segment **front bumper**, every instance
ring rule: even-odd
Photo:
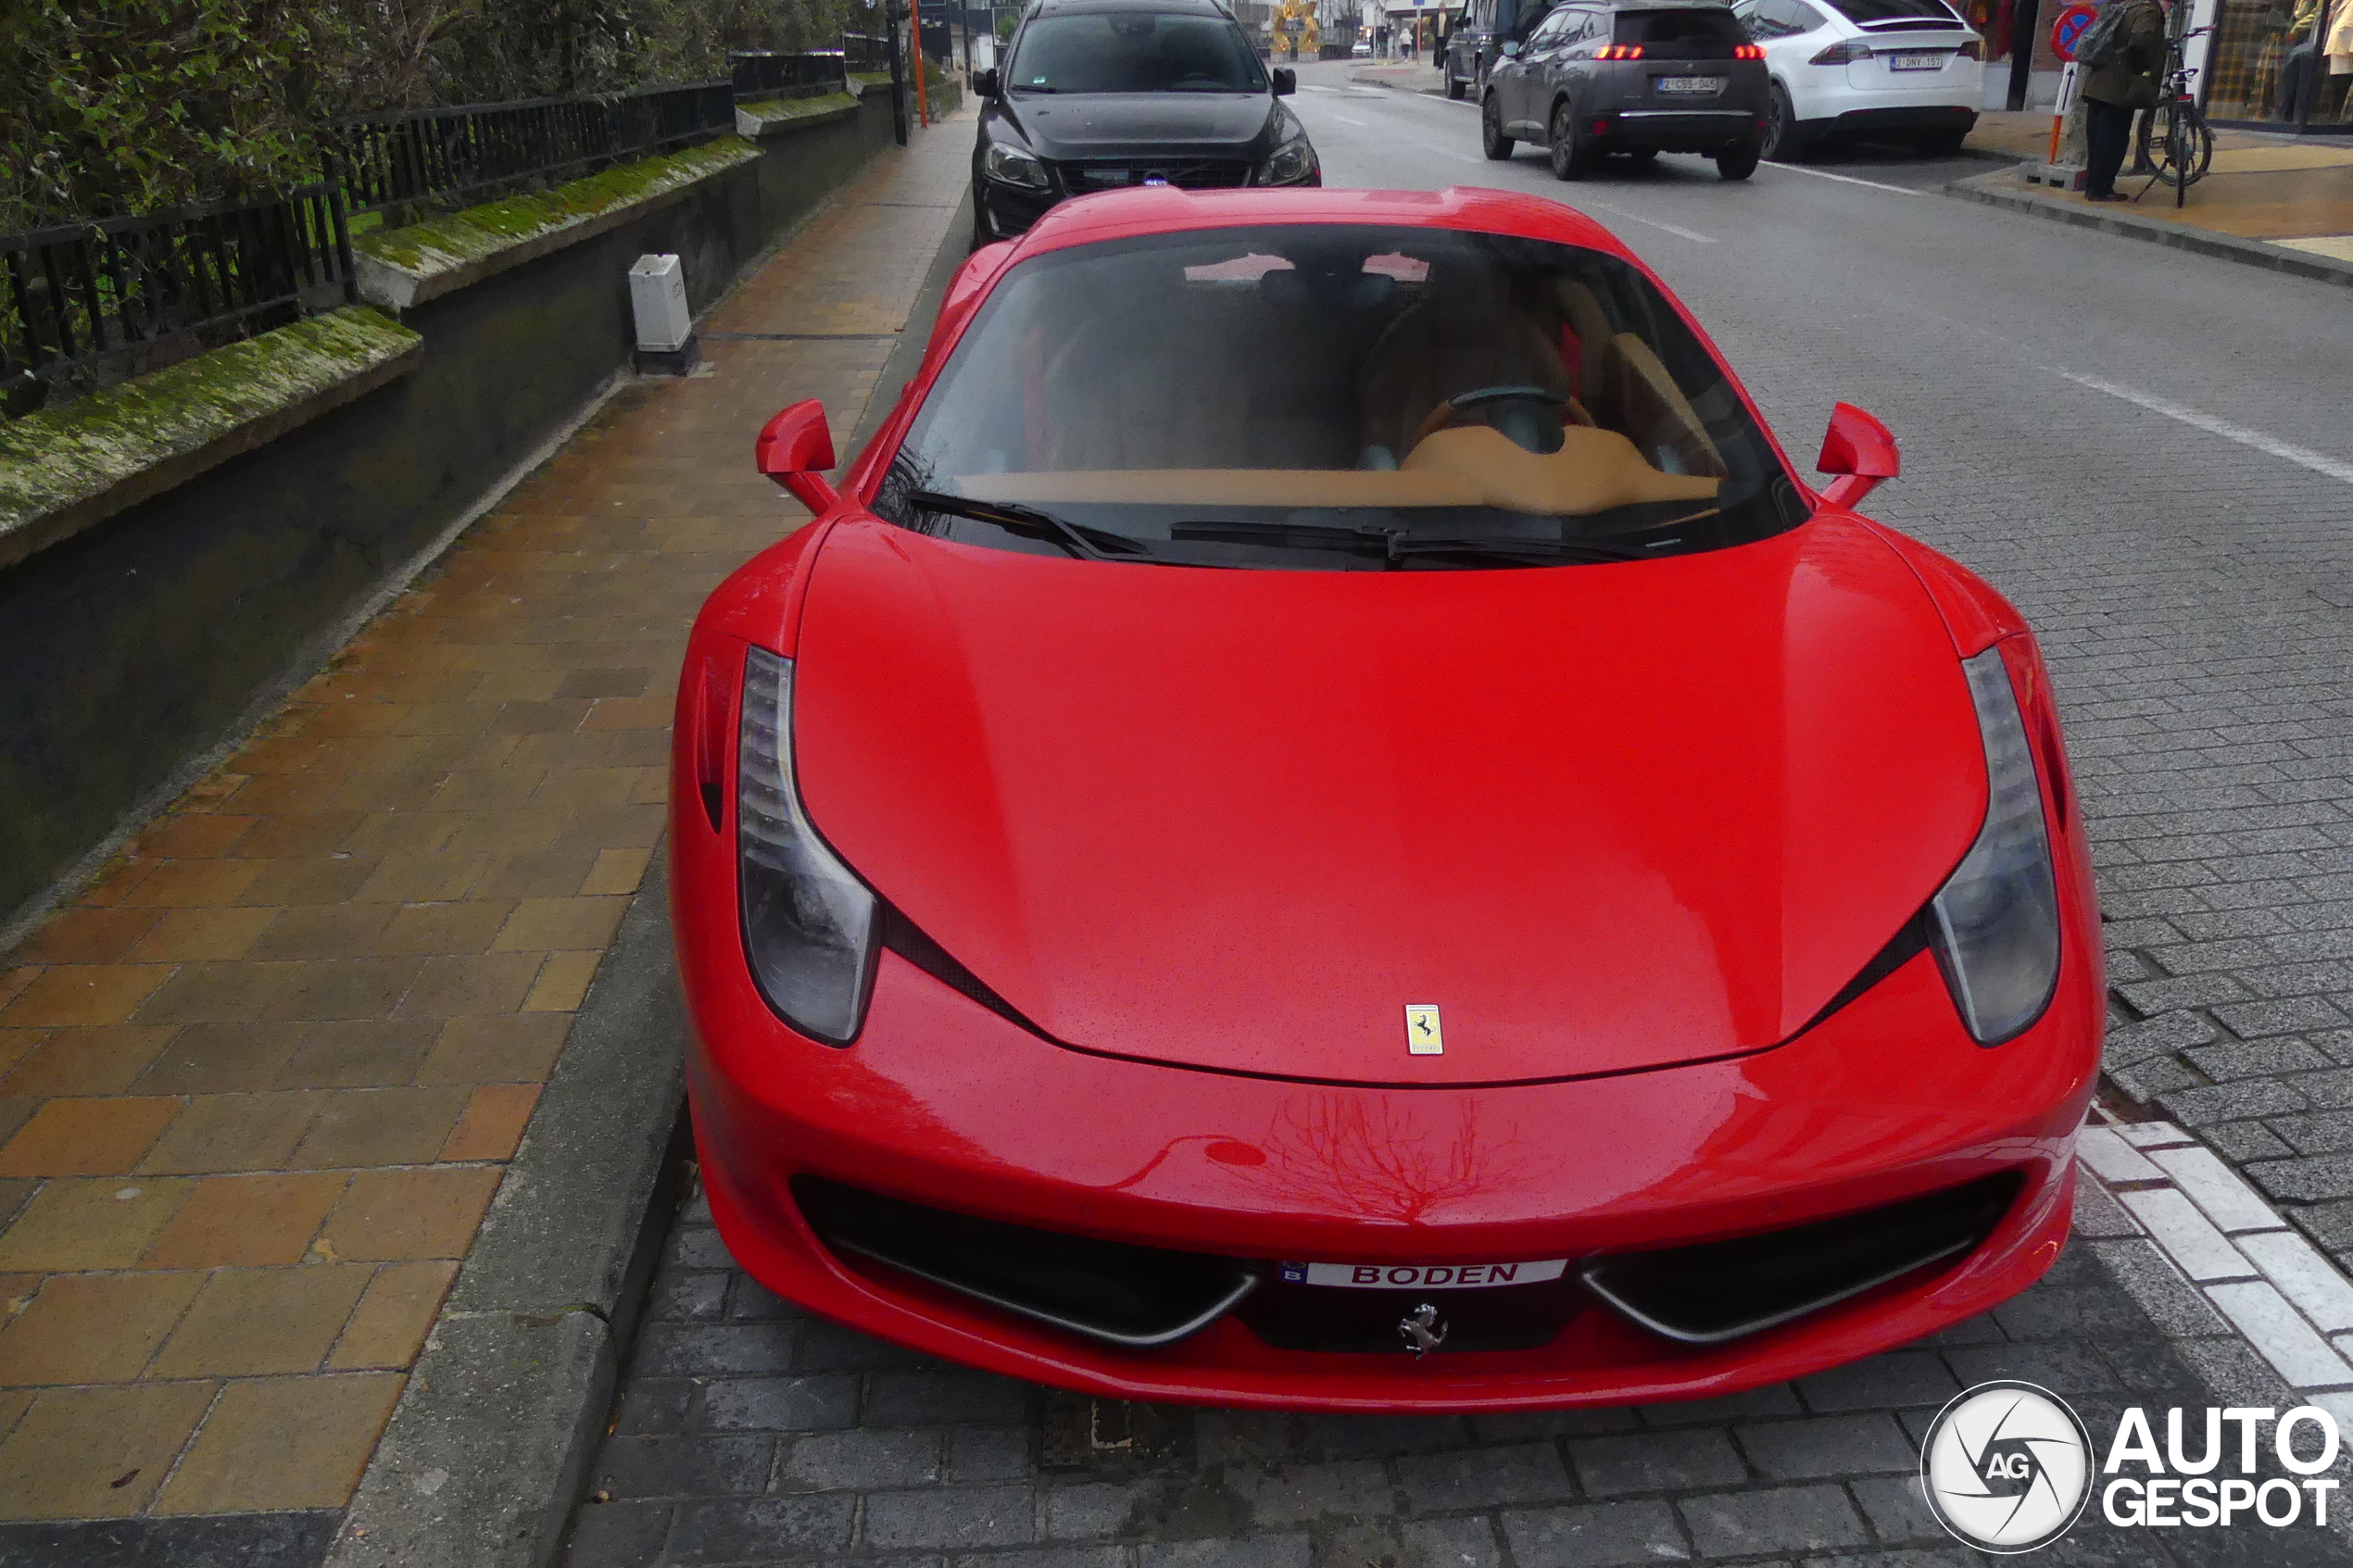
[[[743,979],[728,906],[691,898],[686,879],[677,904],[692,1028],[688,1079],[705,1183],[721,1233],[738,1260],[769,1288],[856,1327],[958,1361],[1117,1399],[1340,1410],[1493,1410],[1706,1397],[1805,1374],[1906,1342],[1996,1305],[2040,1277],[2063,1246],[2070,1216],[2071,1144],[2096,1072],[2099,991],[2073,947],[2051,1011],[2018,1041],[1986,1051],[1962,1034],[1932,960],[1923,955],[1798,1041],[1733,1060],[1600,1078],[1481,1089],[1403,1091],[1252,1079],[1092,1056],[1042,1041],[886,952],[864,1035],[840,1051],[800,1039],[774,1020]],[[1999,1177],[2017,1185],[1991,1234],[1957,1261],[1921,1268],[1797,1320],[1718,1345],[1677,1343],[1588,1297],[1567,1301],[1534,1341],[1489,1338],[1422,1358],[1345,1344],[1300,1316],[1364,1314],[1355,1291],[1293,1288],[1286,1315],[1230,1311],[1169,1344],[1115,1347],[1020,1316],[820,1241],[794,1189],[814,1177],[943,1210],[1053,1232],[1270,1266],[1290,1261],[1441,1264],[1614,1255],[1780,1230]]]

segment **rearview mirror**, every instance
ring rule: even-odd
[[[838,503],[839,494],[823,475],[837,463],[825,413],[820,402],[810,398],[786,407],[770,420],[756,442],[755,461],[760,471],[786,489],[814,514],[821,515]]]
[[[1276,68],[1271,70],[1273,94],[1277,97],[1295,94],[1297,87],[1297,79],[1295,70],[1288,68]]]
[[[1835,404],[1818,463],[1818,471],[1837,476],[1821,493],[1827,504],[1843,508],[1855,507],[1881,482],[1900,475],[1900,457],[1895,440],[1884,425],[1869,413],[1844,402]]]
[[[1511,40],[1501,44],[1499,53],[1504,59],[1516,59],[1522,52],[1522,45],[1518,41]]]
[[[999,72],[994,67],[975,72],[972,79],[973,90],[977,96],[984,99],[995,99],[1000,96]]]

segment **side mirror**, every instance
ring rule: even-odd
[[[1817,466],[1821,472],[1837,476],[1821,493],[1827,504],[1843,508],[1855,507],[1881,482],[1900,475],[1900,457],[1895,440],[1884,425],[1869,413],[1844,402],[1835,404]]]
[[[814,514],[822,514],[838,503],[840,495],[824,473],[835,466],[836,458],[825,413],[820,402],[810,398],[786,407],[767,423],[755,445],[755,461],[761,472],[786,489]]]
[[[975,73],[972,80],[973,89],[976,95],[983,99],[992,100],[1000,97],[1000,76],[998,69],[990,68]]]
[[[1276,68],[1270,72],[1273,85],[1273,95],[1278,97],[1295,94],[1297,88],[1296,70],[1287,68]]]
[[[1507,40],[1501,44],[1499,52],[1502,57],[1507,59],[1516,59],[1521,55],[1524,45],[1517,40]]]

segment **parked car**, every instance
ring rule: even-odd
[[[1449,99],[1478,98],[1483,94],[1488,75],[1501,59],[1501,46],[1505,41],[1523,40],[1541,22],[1554,0],[1471,0],[1447,38],[1444,52],[1438,63],[1444,73],[1445,92]]]
[[[971,173],[975,246],[1024,232],[1052,205],[1073,195],[1152,183],[1196,189],[1239,186],[1320,184],[1320,162],[1302,121],[1279,99],[1296,91],[1295,71],[1267,65],[1219,0],[1039,0],[1024,14],[1002,69],[975,73],[975,91],[983,101]]]
[[[1368,38],[1359,37],[1353,42],[1350,49],[1351,58],[1369,58],[1373,52],[1372,41]]]
[[[1740,0],[1733,10],[1762,46],[1772,82],[1766,157],[1797,157],[1820,140],[1842,133],[1893,134],[1910,140],[1923,154],[1944,156],[1958,152],[1982,105],[1983,41],[1944,0]]]
[[[1768,127],[1769,87],[1763,54],[1728,6],[1718,4],[1661,5],[1655,0],[1571,0],[1554,8],[1525,40],[1505,40],[1480,99],[1482,147],[1490,159],[1509,158],[1518,139],[1546,146],[1556,178],[1574,179],[1611,152],[1649,158],[1663,151],[1700,153],[1713,157],[1723,179],[1743,181],[1754,172]]]
[[[668,847],[701,1179],[725,1245],[766,1287],[858,1330],[1009,1375],[1125,1399],[1372,1411],[1532,1409],[1728,1395],[1907,1344],[1997,1306],[2048,1270],[2070,1234],[2075,1136],[2098,1074],[2104,969],[2089,859],[2044,664],[2019,613],[1963,567],[1853,509],[1900,462],[1883,427],[1841,404],[1809,486],[1692,319],[1616,237],[1561,203],[1505,193],[1152,190],[1082,197],[969,259],[947,289],[921,370],[835,490],[825,411],[798,403],[761,433],[757,460],[816,515],[717,589],[695,622],[678,692]]]

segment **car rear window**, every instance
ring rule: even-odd
[[[1161,234],[1058,249],[1026,259],[995,287],[961,339],[888,468],[875,510],[914,531],[996,548],[1190,566],[1375,571],[1638,562],[1743,544],[1793,527],[1805,508],[1730,379],[1655,286],[1622,259],[1578,247],[1476,232],[1345,225],[1285,225]]]
[[[1267,82],[1257,56],[1237,26],[1223,17],[1136,11],[1047,16],[1032,20],[1023,31],[1002,81],[1012,92],[1087,94],[1176,92],[1253,93],[1266,91]]]
[[[1856,25],[1866,28],[1905,26],[1942,29],[1958,28],[1963,25],[1954,11],[1939,0],[1828,0],[1834,8]]]
[[[1616,19],[1613,43],[1619,44],[1642,44],[1649,54],[1664,47],[1704,50],[1721,44],[1726,58],[1732,47],[1749,42],[1748,34],[1728,8],[1688,7],[1664,10],[1620,12]],[[1694,57],[1711,57],[1704,53]]]

